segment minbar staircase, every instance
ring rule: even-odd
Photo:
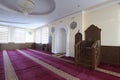
[[[91,67],[92,63],[92,54],[89,53],[91,53],[91,49],[87,48],[85,53],[82,54],[81,52],[79,59],[80,63],[78,64],[86,66],[87,68],[87,66],[91,68],[92,66]]]
[[[75,63],[78,65],[84,66],[89,68],[94,69],[98,66],[99,62],[100,54],[101,38],[101,29],[96,26],[92,24],[92,25],[89,26],[85,31],[85,40],[82,40],[82,37],[80,33],[76,33],[75,38]]]
[[[86,44],[82,44],[87,42],[83,41],[79,42],[81,43],[76,44],[75,48],[76,46],[75,50],[76,49],[75,51],[78,57],[77,61],[76,59],[76,64],[86,67],[91,69],[95,69],[99,63],[100,53],[100,43],[98,39],[97,41],[95,41],[92,45],[88,47],[88,45],[86,48]]]

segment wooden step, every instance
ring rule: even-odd
[[[85,63],[91,64],[92,62],[92,60],[80,59],[80,62]]]
[[[90,64],[83,63],[79,63],[79,65],[87,68],[92,69],[92,65]]]

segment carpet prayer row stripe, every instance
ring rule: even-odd
[[[48,64],[30,55],[29,55],[26,53],[20,50],[16,50],[18,51],[22,54],[36,62],[46,68],[60,76],[66,79],[67,80],[80,80],[80,79],[73,76],[59,69],[55,68],[55,67]]]
[[[57,75],[56,78],[54,77],[52,79],[48,78],[53,76],[52,75],[50,76],[46,79],[45,78],[43,79],[45,80],[51,79],[49,80],[120,80],[120,78],[118,78],[120,75],[115,73],[110,73],[112,74],[116,75],[115,76],[111,76],[107,74],[101,73],[102,72],[109,73],[109,71],[105,71],[104,69],[104,71],[100,69],[97,71],[101,71],[99,72],[93,71],[82,68],[76,68],[74,70],[73,65],[74,67],[76,66],[72,64],[74,63],[63,62],[63,60],[57,58],[50,55],[45,54],[39,51],[34,50],[30,49],[26,49],[22,50],[13,50],[12,54],[9,54],[9,50],[8,53],[5,49],[3,52],[3,56],[4,70],[2,73],[4,74],[3,72],[5,71],[5,80],[14,80],[18,80],[19,77],[19,80],[23,80],[22,78],[20,78],[18,73],[22,72],[21,70],[22,68],[19,69],[18,67],[18,69],[11,63],[18,62],[18,57],[21,57],[19,56],[26,58],[27,59],[29,59],[30,63],[33,62],[38,65],[39,68],[40,66],[44,68],[46,72],[48,69],[50,72],[50,74]],[[26,80],[44,80],[42,79],[40,78],[38,79],[34,79],[36,78],[30,79],[33,77],[29,78],[26,78],[25,74],[27,73],[23,73],[23,74],[26,79],[23,79]],[[38,71],[38,67],[37,70],[40,77],[42,75],[40,74],[39,73],[41,70],[40,68],[40,71]],[[55,64],[57,63],[60,64],[56,66],[53,64]],[[40,53],[40,55],[38,54],[34,54],[35,52],[38,53]],[[36,74],[36,73],[32,73],[34,74],[31,74],[31,76],[35,74]],[[22,59],[20,58],[20,60],[23,60],[24,62],[23,58]],[[42,69],[43,74],[44,72],[44,70]],[[74,73],[69,73],[72,71]],[[117,75],[118,75],[118,77],[114,77]],[[0,80],[4,80],[4,79],[1,79],[0,77]],[[20,67],[20,66],[16,64],[16,65]],[[29,68],[30,71],[31,69],[31,68]],[[27,65],[28,67],[30,66],[28,65]],[[32,66],[34,65],[33,63]],[[66,66],[64,67],[61,66]],[[26,68],[27,69],[28,71],[28,68]],[[36,68],[34,68],[35,69],[36,71]],[[13,54],[14,52],[14,56]],[[1,58],[0,60],[1,62]],[[26,64],[25,62],[24,64]],[[66,65],[67,63],[67,67]],[[33,68],[32,69],[34,71]],[[77,69],[77,71],[75,70]],[[78,70],[80,69],[80,71]],[[17,69],[17,73],[16,71]],[[48,74],[49,75],[49,71]],[[75,75],[76,73],[76,77]],[[47,58],[49,59],[46,59]],[[54,65],[51,65],[52,64]],[[70,69],[67,69],[68,68]],[[59,79],[58,78],[59,76]]]
[[[4,62],[5,74],[5,80],[18,80],[18,78],[13,67],[9,57],[6,50],[4,50],[3,53]]]
[[[96,68],[96,70],[102,72],[115,76],[120,77],[120,73],[118,73],[107,70],[99,68]]]
[[[78,79],[89,80],[120,80],[119,76],[115,77],[115,73],[114,76],[110,76],[113,74],[109,74],[111,75],[104,73],[106,72],[99,71],[101,72],[85,69],[81,67],[77,67],[79,66],[75,67],[76,65],[68,63],[65,63],[65,65],[63,61],[61,65],[61,60],[56,60],[55,58],[51,58],[53,57],[49,55],[49,60],[48,58],[46,54],[36,50],[29,49],[27,50],[22,50],[25,52],[31,55],[32,56],[33,56],[43,61],[48,63],[49,64],[54,66],[59,69],[63,70],[63,71],[75,76],[76,77],[80,78]],[[54,65],[54,63],[56,64],[58,65]],[[66,66],[66,64],[68,65],[70,66]],[[61,67],[64,66],[63,68]],[[46,56],[44,56],[45,54]]]
[[[112,72],[120,73],[120,66],[117,66],[105,63],[100,63],[98,67],[99,68],[111,71]]]
[[[43,61],[48,64],[53,66],[61,70],[74,76],[75,78],[77,74],[78,76],[79,72],[80,71],[82,70],[77,70],[78,68],[79,67],[75,65],[75,64],[64,61],[53,57],[49,55],[49,56],[44,53],[40,52],[37,52],[29,50],[21,50],[28,54],[37,58]]]
[[[54,56],[52,56],[48,54],[40,53],[51,57],[62,60],[67,62],[74,63],[74,61],[72,61],[61,58]],[[38,53],[39,53],[41,52],[31,49],[27,49]]]
[[[9,56],[13,66],[17,75],[19,79],[20,80],[67,80],[65,79],[62,77],[61,77],[58,75],[47,69],[41,65],[37,63],[29,58],[25,56],[19,52],[15,50],[8,50],[10,51],[6,51],[8,52],[8,56]]]

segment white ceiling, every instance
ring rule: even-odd
[[[78,12],[79,12],[85,9],[96,6],[97,5],[105,3],[111,1],[120,1],[118,0],[33,0],[35,4],[35,8],[34,8],[32,13],[28,15],[24,15],[20,10],[18,6],[18,0],[0,0],[0,24],[3,25],[7,25],[19,27],[31,28],[35,28],[39,27],[43,25],[45,25],[56,20],[72,14]]]

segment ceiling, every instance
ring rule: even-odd
[[[33,11],[29,14],[26,15],[22,12],[21,11],[19,6],[20,1],[24,1],[22,0],[0,0],[0,25],[6,25],[18,27],[32,28],[36,28],[54,21],[64,17],[75,13],[95,6],[98,5],[112,1],[120,1],[120,0],[33,0],[34,4],[34,6]]]

